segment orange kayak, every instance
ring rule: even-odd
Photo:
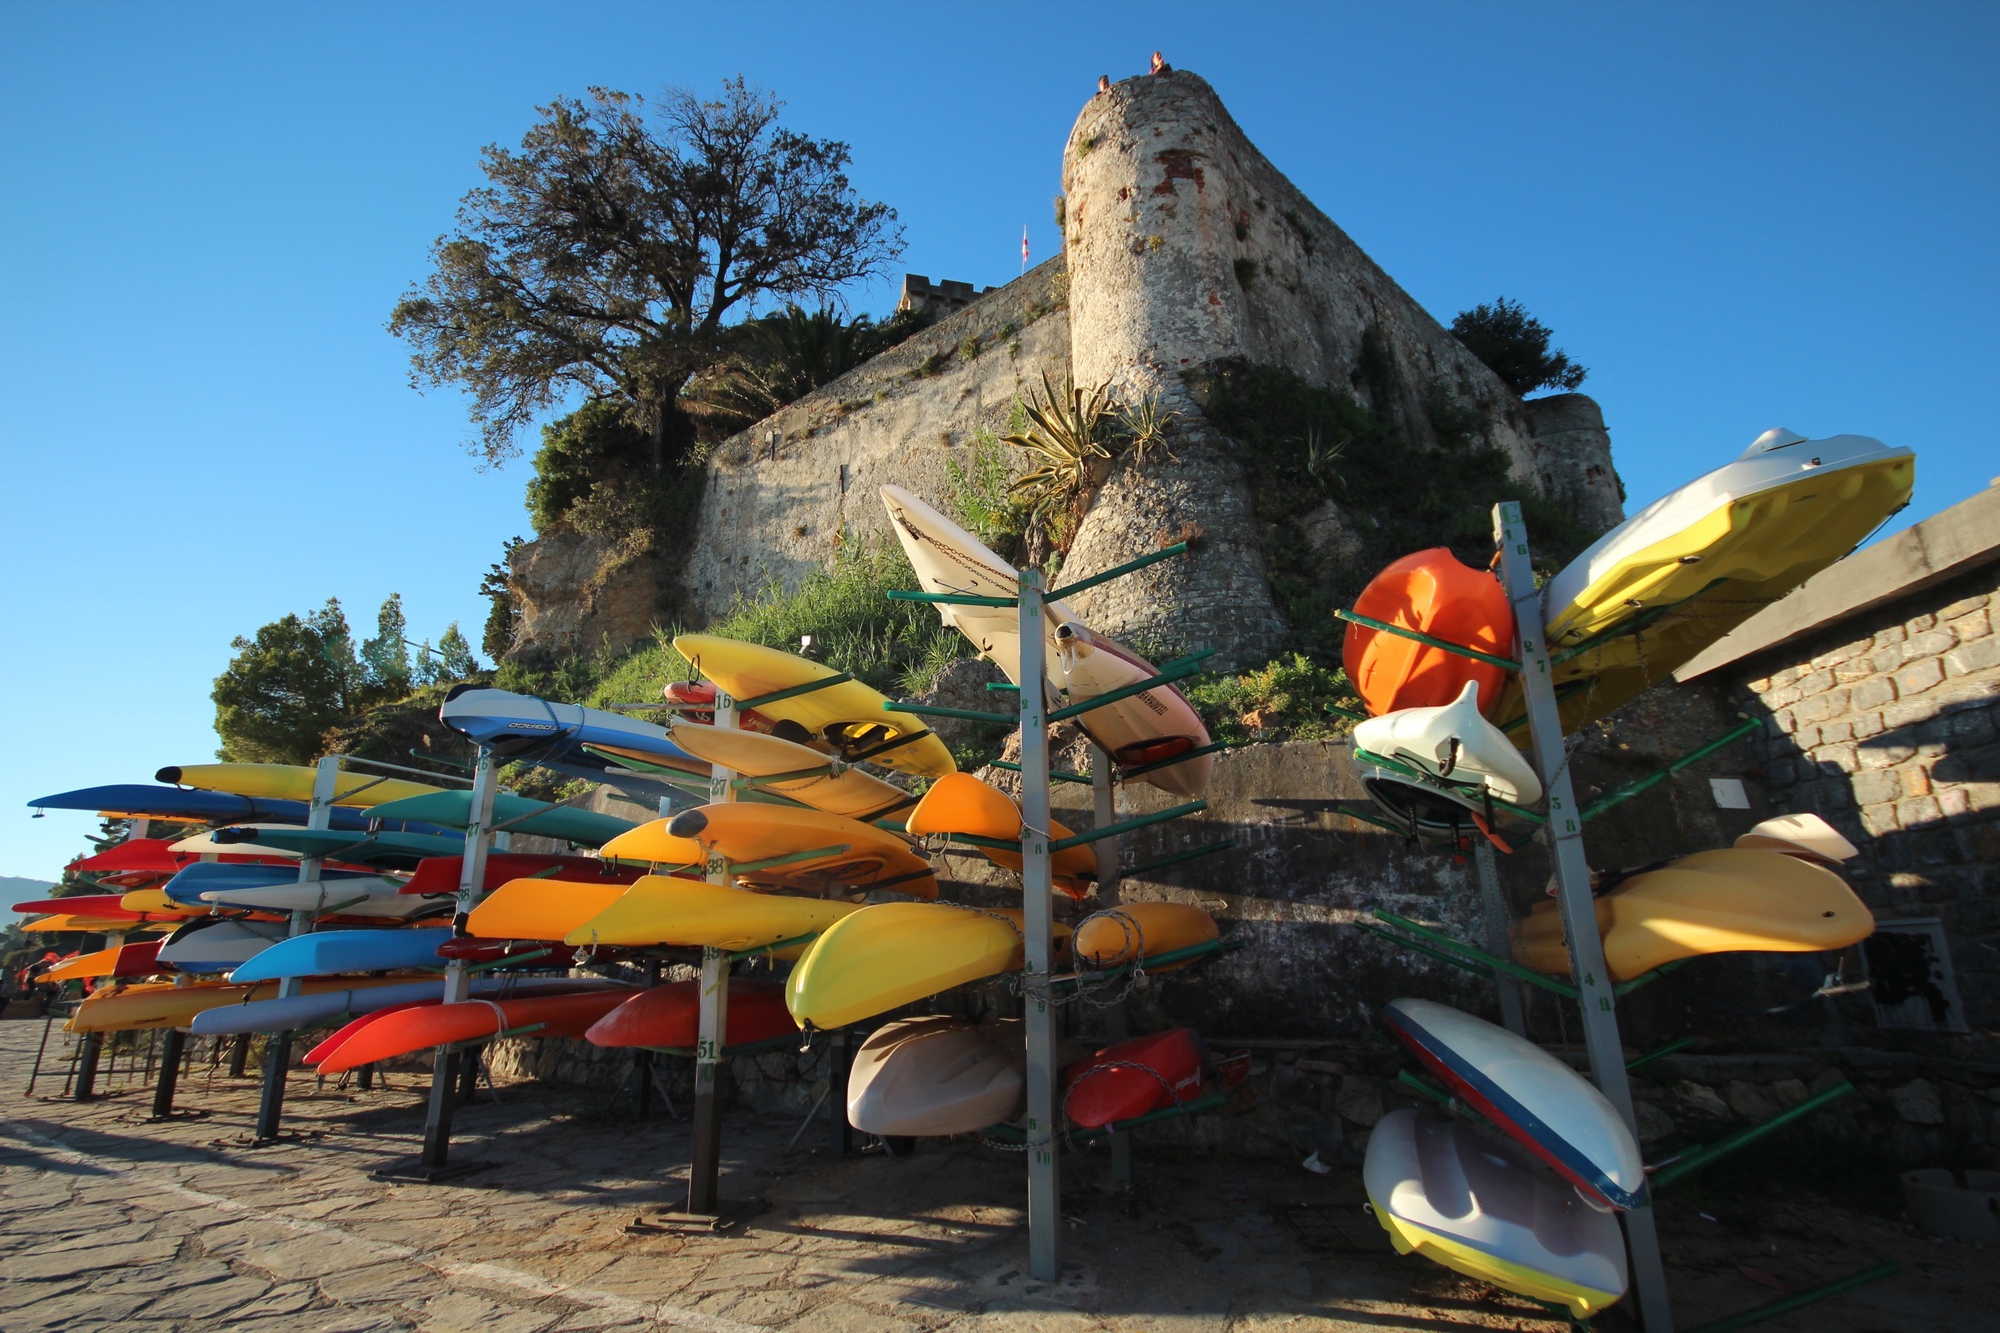
[[[1499,581],[1490,572],[1465,566],[1445,547],[1416,552],[1390,564],[1367,585],[1354,605],[1355,614],[1503,657],[1513,657],[1515,620]],[[1508,676],[1504,669],[1350,622],[1344,635],[1343,662],[1350,681],[1375,717],[1406,708],[1444,706],[1456,700],[1468,681],[1478,681],[1483,713],[1492,714]]]
[[[599,1019],[630,997],[630,991],[613,990],[507,1000],[425,1005],[387,1013],[359,1029],[319,1063],[320,1073],[335,1073],[443,1044],[492,1038],[506,1031],[535,1027],[530,1036],[579,1038]]]
[[[1018,806],[1008,795],[970,775],[959,771],[936,780],[911,812],[905,826],[912,837],[959,834],[998,840],[1018,840],[1022,830],[1022,817]],[[1074,899],[1080,899],[1087,893],[1087,884],[1096,878],[1096,855],[1091,848],[1085,845],[1057,852],[1050,858],[1053,883]],[[982,846],[979,850],[995,864],[1018,873],[1024,868],[1020,852]],[[1072,830],[1052,819],[1049,826],[1051,838],[1058,840],[1072,836]]]
[[[421,1000],[401,1003],[355,1017],[310,1049],[303,1057],[305,1064],[316,1065],[327,1058],[357,1032],[387,1015],[410,1009],[439,1004],[442,1000]]]
[[[690,1048],[696,1044],[700,998],[698,981],[690,980],[663,985],[633,995],[598,1021],[583,1035],[599,1047],[643,1047]],[[795,1034],[799,1030],[785,1004],[785,983],[734,979],[730,981],[725,1046],[735,1047]]]

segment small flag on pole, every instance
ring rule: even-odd
[[[1025,274],[1025,268],[1029,260],[1030,251],[1027,225],[1024,224],[1023,234],[1021,244],[1021,272]]]

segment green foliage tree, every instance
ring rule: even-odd
[[[519,606],[509,583],[509,572],[514,554],[523,543],[523,538],[513,537],[504,546],[502,560],[490,566],[479,587],[479,593],[489,599],[490,605],[482,636],[482,649],[497,663],[511,650],[517,633],[520,616]]]
[[[337,599],[330,599],[322,609],[303,616],[289,614],[260,628],[253,639],[234,638],[235,655],[214,684],[215,728],[222,743],[217,757],[230,761],[305,765],[319,758],[324,733],[370,701],[366,675],[356,657],[348,624]]]
[[[1550,351],[1552,331],[1525,311],[1522,305],[1503,296],[1490,305],[1482,304],[1458,314],[1451,325],[1454,336],[1505,381],[1516,395],[1523,396],[1543,388],[1574,390],[1584,382],[1588,369],[1571,361],[1563,350]]]
[[[605,399],[591,399],[576,410],[542,427],[542,444],[534,459],[535,476],[527,483],[526,502],[537,533],[545,533],[600,488],[613,495],[630,495],[644,485],[650,465],[651,438],[632,423],[618,403]]]
[[[482,436],[476,451],[491,465],[512,457],[518,430],[574,392],[617,403],[651,441],[651,468],[661,472],[692,443],[692,428],[677,402],[685,385],[720,349],[726,318],[765,297],[830,299],[845,283],[877,274],[903,246],[893,209],[859,198],[846,177],[849,145],[803,135],[778,125],[779,101],[736,78],[711,102],[683,89],[667,93],[652,117],[643,98],[594,87],[587,100],[558,99],[544,107],[517,151],[490,145],[482,165],[489,182],[462,199],[455,231],[433,246],[434,272],[396,305],[388,327],[413,345],[413,384],[463,388]]]
[[[439,679],[450,682],[465,680],[479,673],[481,668],[457,622],[452,621],[439,640]]]
[[[360,660],[371,686],[384,694],[399,695],[407,692],[411,682],[411,668],[406,639],[407,625],[399,593],[392,593],[378,611],[376,636],[363,641],[360,652]]]

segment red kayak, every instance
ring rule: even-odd
[[[630,991],[612,990],[506,1000],[424,1005],[387,1013],[353,1033],[319,1065],[319,1073],[335,1073],[447,1043],[488,1039],[506,1031],[536,1026],[535,1037],[581,1037],[590,1026],[629,997]]]
[[[176,839],[139,838],[131,839],[71,863],[68,869],[97,874],[143,872],[159,875],[171,875],[202,858],[198,853],[172,851],[172,844]],[[253,854],[223,854],[218,858],[222,863],[283,865],[297,863],[294,859]]]
[[[488,852],[481,892],[488,892],[514,879],[539,877],[575,882],[632,884],[643,872],[641,868],[627,869],[592,857]],[[460,888],[463,858],[456,856],[426,858],[419,862],[411,879],[400,891],[406,894],[455,894]]]
[[[663,689],[663,696],[670,703],[713,706],[717,695],[717,688],[713,683],[704,681],[669,682]],[[770,718],[754,710],[738,709],[737,726],[741,729],[770,735],[775,725]],[[713,712],[689,710],[681,714],[685,720],[705,725],[713,725]]]
[[[39,915],[60,913],[97,921],[140,922],[180,922],[188,919],[188,913],[148,913],[129,910],[123,907],[121,894],[105,895],[79,895],[14,904],[14,911]]]
[[[1506,658],[1514,653],[1515,620],[1503,589],[1492,573],[1464,565],[1445,547],[1416,552],[1394,562],[1372,579],[1356,600],[1355,614]],[[1499,701],[1505,669],[1350,622],[1345,631],[1343,662],[1349,680],[1375,717],[1406,708],[1447,705],[1457,698],[1469,679],[1478,681],[1482,712],[1490,713]]]
[[[1092,1057],[1072,1065],[1065,1073],[1063,1108],[1072,1122],[1081,1127],[1094,1129],[1132,1119],[1158,1109],[1194,1100],[1202,1095],[1207,1054],[1201,1038],[1192,1029],[1180,1028],[1131,1040],[1099,1051]]]
[[[328,1057],[357,1032],[386,1016],[407,1010],[440,1004],[442,1000],[420,1000],[393,1005],[356,1017],[329,1035],[308,1051],[302,1059],[309,1065],[317,1065]]]
[[[641,1047],[690,1048],[696,1045],[699,1002],[698,981],[690,980],[663,985],[635,994],[598,1021],[583,1035],[593,1044],[603,1047]],[[785,1004],[785,983],[735,979],[730,982],[725,1046],[735,1047],[795,1034],[799,1028]]]

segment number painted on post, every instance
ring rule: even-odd
[[[718,1043],[711,1039],[698,1039],[696,1050],[697,1060],[704,1062],[715,1062],[718,1058]]]

